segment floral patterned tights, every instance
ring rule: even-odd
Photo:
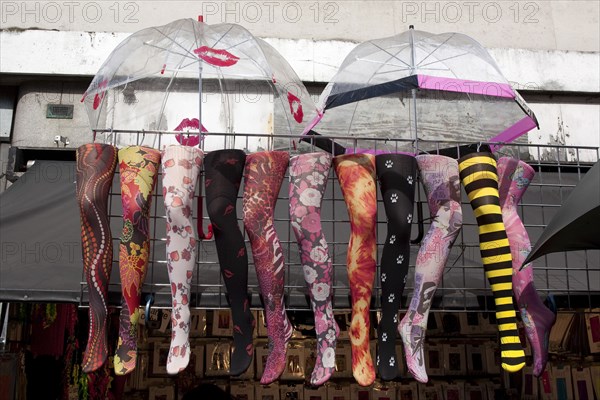
[[[122,307],[120,318],[119,338],[116,353],[114,359],[114,367],[116,375],[125,375],[135,370],[137,355],[137,326],[140,315],[139,309],[142,285],[147,271],[150,247],[149,232],[149,213],[153,191],[156,185],[160,160],[160,152],[155,149],[139,146],[131,146],[119,150],[118,155],[119,163],[124,224],[120,240],[119,253],[119,266],[122,289]]]
[[[188,365],[190,357],[190,347],[189,343],[190,323],[189,297],[194,265],[196,258],[196,240],[192,220],[192,203],[202,161],[203,152],[195,147],[175,145],[166,148],[162,153],[163,183],[163,194],[167,220],[166,229],[167,237],[166,250],[168,274],[171,286],[172,304],[171,324],[172,330],[171,343],[166,367],[168,374],[176,374]]]
[[[315,386],[323,385],[331,376],[335,366],[335,350],[339,329],[333,317],[332,298],[333,271],[327,243],[321,228],[321,204],[332,162],[332,156],[328,154],[319,152],[295,156],[290,161],[290,183],[289,188],[291,224],[300,248],[300,259],[308,288],[315,320],[315,326],[317,338],[317,358],[310,382]]]

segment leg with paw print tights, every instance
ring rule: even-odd
[[[486,277],[490,284],[495,301],[497,322],[499,331],[502,368],[509,372],[516,372],[522,369],[525,364],[525,356],[518,333],[515,307],[513,302],[512,271],[512,256],[499,202],[498,179],[495,159],[491,153],[479,152],[462,157],[459,161],[460,177],[468,196],[479,227],[479,238],[481,255]]]
[[[416,157],[422,182],[427,196],[430,213],[432,220],[431,226],[421,245],[416,261],[415,274],[415,287],[408,311],[398,327],[402,337],[408,369],[412,376],[421,383],[427,383],[428,377],[425,369],[424,346],[428,318],[434,294],[442,278],[444,269],[452,246],[462,227],[462,213],[460,201],[460,181],[457,161],[448,157],[436,155],[421,155]]]
[[[107,210],[109,190],[111,188],[117,160],[117,149],[109,145],[93,143],[81,146],[77,150],[77,199],[80,210],[82,249],[84,272],[89,290],[89,331],[87,345],[82,363],[82,370],[87,373],[95,371],[103,365],[107,356],[107,293],[112,267],[113,250],[109,219]]]
[[[375,156],[368,154],[349,154],[334,158],[334,166],[349,213],[351,228],[351,233],[347,257],[347,265],[351,296],[352,308],[352,319],[349,332],[352,350],[352,363],[353,375],[360,386],[368,386],[375,381],[375,371],[369,345],[369,337],[370,319],[369,312],[376,269],[376,228],[377,206],[375,164]]]
[[[232,312],[234,345],[231,358],[230,375],[235,376],[239,375],[246,371],[252,361],[254,353],[253,342],[253,331],[256,324],[252,314],[248,297],[248,258],[243,236],[239,227],[236,210],[237,198],[245,164],[246,156],[242,150],[217,150],[209,153],[205,158],[205,188],[207,209],[213,228],[218,257]]]
[[[168,374],[176,374],[186,368],[189,362],[190,354],[189,334],[190,330],[190,311],[189,307],[190,289],[196,257],[196,242],[195,233],[192,221],[192,204],[202,162],[203,152],[195,147],[174,145],[166,147],[162,154],[163,182],[163,195],[167,220],[166,227],[167,240],[166,245],[167,268],[171,286],[172,300],[171,326],[172,330],[171,343],[166,367]]]
[[[120,240],[119,255],[119,266],[122,289],[122,308],[120,316],[119,338],[114,361],[114,367],[116,375],[126,375],[135,369],[137,357],[137,326],[140,315],[139,307],[142,287],[147,270],[150,249],[149,230],[149,213],[153,191],[156,185],[160,163],[160,152],[155,149],[139,146],[130,146],[118,151],[124,224]]]
[[[388,223],[386,241],[383,248],[380,270],[381,286],[381,307],[382,311],[381,318],[378,328],[378,348],[377,365],[380,377],[384,380],[392,380],[396,378],[398,371],[398,359],[395,348],[398,322],[398,311],[407,276],[410,259],[410,239],[416,178],[416,162],[415,157],[402,154],[383,154],[376,156],[376,169]]]
[[[243,200],[244,224],[251,243],[253,258],[261,291],[265,304],[269,345],[270,350],[261,380],[261,384],[268,384],[278,379],[285,367],[285,360],[287,343],[293,332],[293,328],[287,317],[284,304],[284,265],[283,250],[274,227],[273,214],[279,192],[289,161],[289,153],[281,151],[266,151],[251,154],[247,156],[244,174],[245,183]]]
[[[527,337],[533,350],[534,362],[534,375],[539,376],[543,373],[548,359],[548,343],[550,331],[556,319],[555,313],[545,306],[541,300],[535,288],[533,278],[533,265],[529,264],[520,270],[522,264],[531,250],[531,244],[526,230],[517,212],[517,206],[535,174],[533,168],[523,161],[503,156],[498,162],[499,190],[503,219],[510,244],[513,262],[513,291],[524,324]]]
[[[309,289],[309,294],[314,315],[317,340],[317,357],[310,381],[312,385],[319,386],[329,380],[335,368],[335,351],[339,329],[333,317],[332,298],[333,271],[328,246],[323,233],[320,219],[322,198],[327,185],[327,181],[332,161],[332,155],[319,152],[295,156],[290,161],[290,183],[289,188],[291,224],[300,249],[300,260],[302,264],[305,279]]]

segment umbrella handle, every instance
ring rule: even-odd
[[[418,200],[417,204],[418,234],[416,238],[412,240],[411,241],[412,244],[418,244],[422,241],[424,234],[424,230],[423,209],[423,203],[419,201]]]
[[[197,226],[198,236],[200,240],[209,240],[213,238],[213,227],[210,223],[207,229],[207,233],[205,235],[203,228],[203,198],[201,192],[197,201],[198,211],[199,217],[198,215]]]

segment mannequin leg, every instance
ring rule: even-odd
[[[512,158],[504,157],[498,160],[499,192],[503,218],[511,250],[513,265],[513,292],[523,321],[526,329],[526,334],[532,347],[534,359],[534,375],[539,376],[543,373],[548,359],[548,343],[550,331],[557,316],[543,304],[534,286],[533,273],[533,265],[529,264],[524,269],[520,270],[521,265],[531,250],[531,244],[526,230],[517,212],[517,206],[535,174],[534,170],[527,163]]]
[[[377,364],[380,377],[384,380],[392,380],[396,378],[398,370],[398,360],[395,346],[398,323],[397,316],[406,280],[410,259],[410,238],[413,215],[417,163],[414,157],[401,154],[385,154],[376,156],[376,170],[379,181],[388,224],[388,229],[380,266],[382,294],[381,299],[382,314],[378,329],[378,351]]]
[[[273,224],[273,213],[282,181],[289,162],[289,153],[280,151],[269,151],[247,155],[244,173],[245,184],[243,202],[244,224],[250,240],[254,262],[261,291],[265,304],[270,351],[261,381],[262,384],[269,384],[276,380],[284,370],[287,342],[291,336],[293,329],[287,317],[284,305],[284,265],[283,250]]]
[[[308,286],[311,305],[314,315],[317,340],[317,357],[310,383],[316,387],[328,381],[335,369],[335,351],[339,329],[333,317],[332,300],[333,271],[328,246],[322,231],[320,219],[322,198],[326,188],[328,176],[332,161],[332,156],[326,153],[318,152],[295,156],[290,161],[290,184],[289,188],[290,206],[290,219],[300,250],[300,257],[306,282]]]
[[[186,368],[189,362],[190,356],[189,334],[190,328],[190,311],[189,306],[190,288],[196,256],[196,239],[192,220],[193,200],[202,162],[203,152],[195,147],[176,145],[165,148],[161,155],[163,174],[163,193],[167,222],[166,229],[167,237],[166,248],[168,275],[171,284],[172,302],[171,324],[172,332],[170,348],[166,367],[168,374],[176,374]]]
[[[119,340],[114,360],[115,374],[120,375],[126,375],[135,369],[137,354],[137,326],[140,314],[139,309],[142,285],[147,271],[150,247],[149,232],[149,213],[153,192],[156,185],[160,161],[160,152],[155,149],[139,146],[130,146],[118,151],[124,224],[120,240],[119,257],[119,266],[122,289],[122,308],[120,318]]]
[[[525,364],[525,356],[518,334],[515,308],[512,297],[512,257],[499,203],[498,180],[495,160],[491,153],[484,153],[480,152],[467,155],[459,160],[460,177],[468,196],[479,227],[480,250],[486,276],[490,284],[495,300],[497,321],[500,337],[500,345],[502,364],[502,368],[510,372],[520,371]]]
[[[243,236],[238,225],[238,219],[236,211],[237,198],[245,164],[246,156],[242,150],[220,150],[209,153],[205,158],[205,189],[207,209],[213,228],[218,257],[232,312],[232,318],[234,326],[233,336],[234,344],[231,358],[230,375],[239,375],[246,371],[252,361],[254,352],[253,343],[253,332],[255,325],[248,298],[248,258]]]
[[[375,156],[368,154],[349,154],[334,158],[334,166],[349,213],[351,228],[351,233],[347,258],[347,263],[352,305],[352,318],[350,330],[350,336],[352,351],[352,358],[353,374],[358,383],[363,386],[368,386],[375,381],[375,371],[369,345],[369,334],[370,320],[369,311],[373,286],[376,270],[376,227],[377,207],[375,173]]]
[[[113,247],[107,208],[109,191],[111,187],[116,166],[117,156],[117,148],[107,145],[94,143],[81,146],[77,149],[77,199],[80,210],[82,246],[84,273],[89,290],[89,327],[87,347],[82,362],[82,370],[87,373],[93,372],[103,365],[107,356],[107,293],[112,267]]]
[[[460,201],[460,181],[457,161],[449,157],[434,155],[422,155],[416,157],[420,172],[422,182],[427,196],[432,222],[429,230],[421,244],[416,262],[415,275],[415,289],[407,313],[400,323],[399,330],[403,340],[406,361],[409,371],[418,382],[425,383],[429,380],[425,369],[424,347],[428,318],[434,294],[442,278],[444,269],[452,246],[461,229],[462,223],[462,213]]]

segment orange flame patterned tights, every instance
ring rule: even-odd
[[[347,257],[347,265],[352,305],[352,319],[350,329],[350,335],[352,351],[352,363],[353,375],[358,383],[362,386],[369,386],[375,379],[375,370],[369,347],[369,331],[370,323],[369,312],[371,297],[376,270],[376,219],[377,211],[375,173],[375,156],[368,154],[349,154],[340,156],[334,158],[334,166],[348,210],[351,224],[351,233]]]

